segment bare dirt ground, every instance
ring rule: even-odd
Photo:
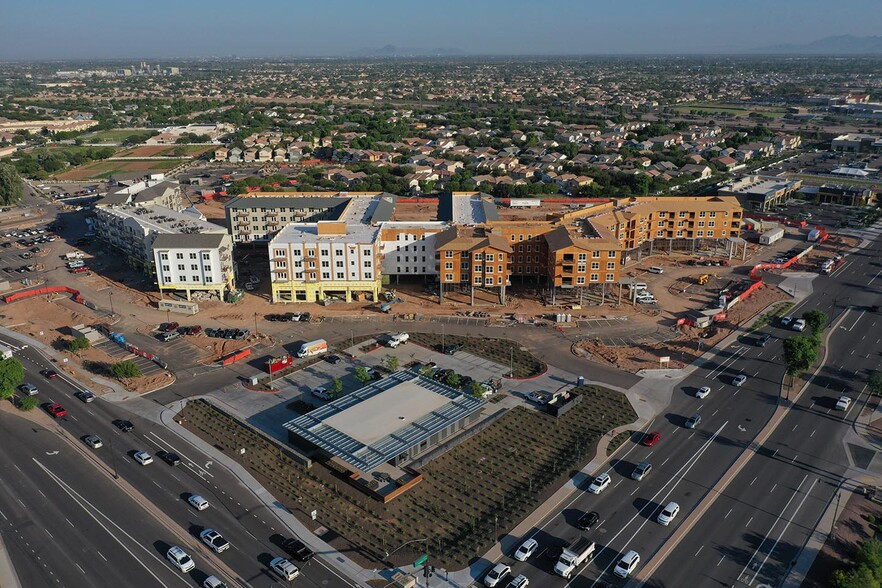
[[[700,355],[732,333],[742,323],[775,302],[786,300],[790,297],[776,288],[766,286],[740,302],[729,311],[725,320],[719,322],[705,330],[682,325],[675,333],[672,326],[672,338],[664,343],[648,342],[634,346],[617,346],[605,345],[598,340],[590,339],[582,340],[573,347],[574,354],[602,362],[632,373],[644,369],[652,369],[662,367],[673,369],[682,368],[696,360]],[[670,357],[670,361],[664,366],[660,363],[661,357]]]
[[[792,266],[788,271],[818,271],[822,263],[827,260],[838,254],[842,254],[860,243],[860,239],[853,237],[833,235],[824,242],[818,245],[807,255]]]

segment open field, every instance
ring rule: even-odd
[[[148,145],[146,146],[140,146],[125,150],[116,154],[117,157],[129,157],[133,158],[146,157],[195,157],[207,151],[213,151],[214,147],[202,145]]]
[[[88,134],[82,136],[83,140],[87,142],[98,143],[109,143],[120,142],[133,135],[143,136],[142,141],[150,137],[153,131],[141,128],[131,128],[127,129],[114,129],[98,131]]]
[[[726,114],[738,117],[744,117],[754,113],[770,119],[775,119],[779,118],[786,113],[786,109],[771,107],[743,107],[734,105],[722,104],[689,104],[670,107],[670,110],[682,114],[689,114],[692,110],[705,112],[713,114]]]
[[[130,172],[163,172],[174,168],[187,160],[181,159],[157,160],[142,160],[134,159],[130,161],[98,161],[61,173],[56,178],[60,180],[72,180],[105,179],[115,174]]]
[[[385,506],[361,493],[320,463],[307,470],[298,464],[275,443],[203,400],[189,402],[176,417],[187,428],[241,463],[296,516],[311,526],[320,524],[330,529],[325,539],[357,560],[376,563],[385,561],[384,553],[394,546],[429,536],[438,567],[460,569],[495,543],[499,534],[505,533],[555,491],[571,475],[593,457],[598,440],[609,430],[634,421],[637,417],[624,395],[594,385],[574,388],[572,392],[584,395],[583,401],[559,419],[519,406],[508,411],[494,422],[428,463],[421,471],[426,479]],[[394,555],[389,563],[399,565],[413,560],[413,554],[404,550]],[[309,512],[317,510],[317,524],[311,521]],[[245,447],[244,456],[235,450]]]

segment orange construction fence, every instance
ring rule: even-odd
[[[60,287],[52,287],[38,288],[29,290],[25,290],[9,294],[0,297],[6,303],[11,303],[19,300],[42,295],[65,292],[70,293],[75,301],[82,304],[83,299],[79,291],[68,287],[58,286]]]

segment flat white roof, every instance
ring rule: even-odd
[[[388,434],[409,425],[433,411],[449,403],[450,399],[427,389],[412,381],[402,383],[382,394],[367,399],[347,410],[332,416],[324,421],[328,425],[366,445],[371,445]]]

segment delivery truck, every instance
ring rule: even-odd
[[[565,548],[562,552],[557,563],[555,565],[554,572],[568,580],[578,568],[582,564],[590,557],[594,554],[596,547],[595,543],[590,539],[586,537],[581,537]]]
[[[297,353],[297,358],[303,358],[310,357],[324,353],[328,351],[328,345],[326,340],[322,339],[318,339],[310,342],[303,343]]]
[[[404,332],[390,335],[387,344],[387,346],[391,348],[395,348],[402,344],[406,343],[409,339],[409,334]]]

